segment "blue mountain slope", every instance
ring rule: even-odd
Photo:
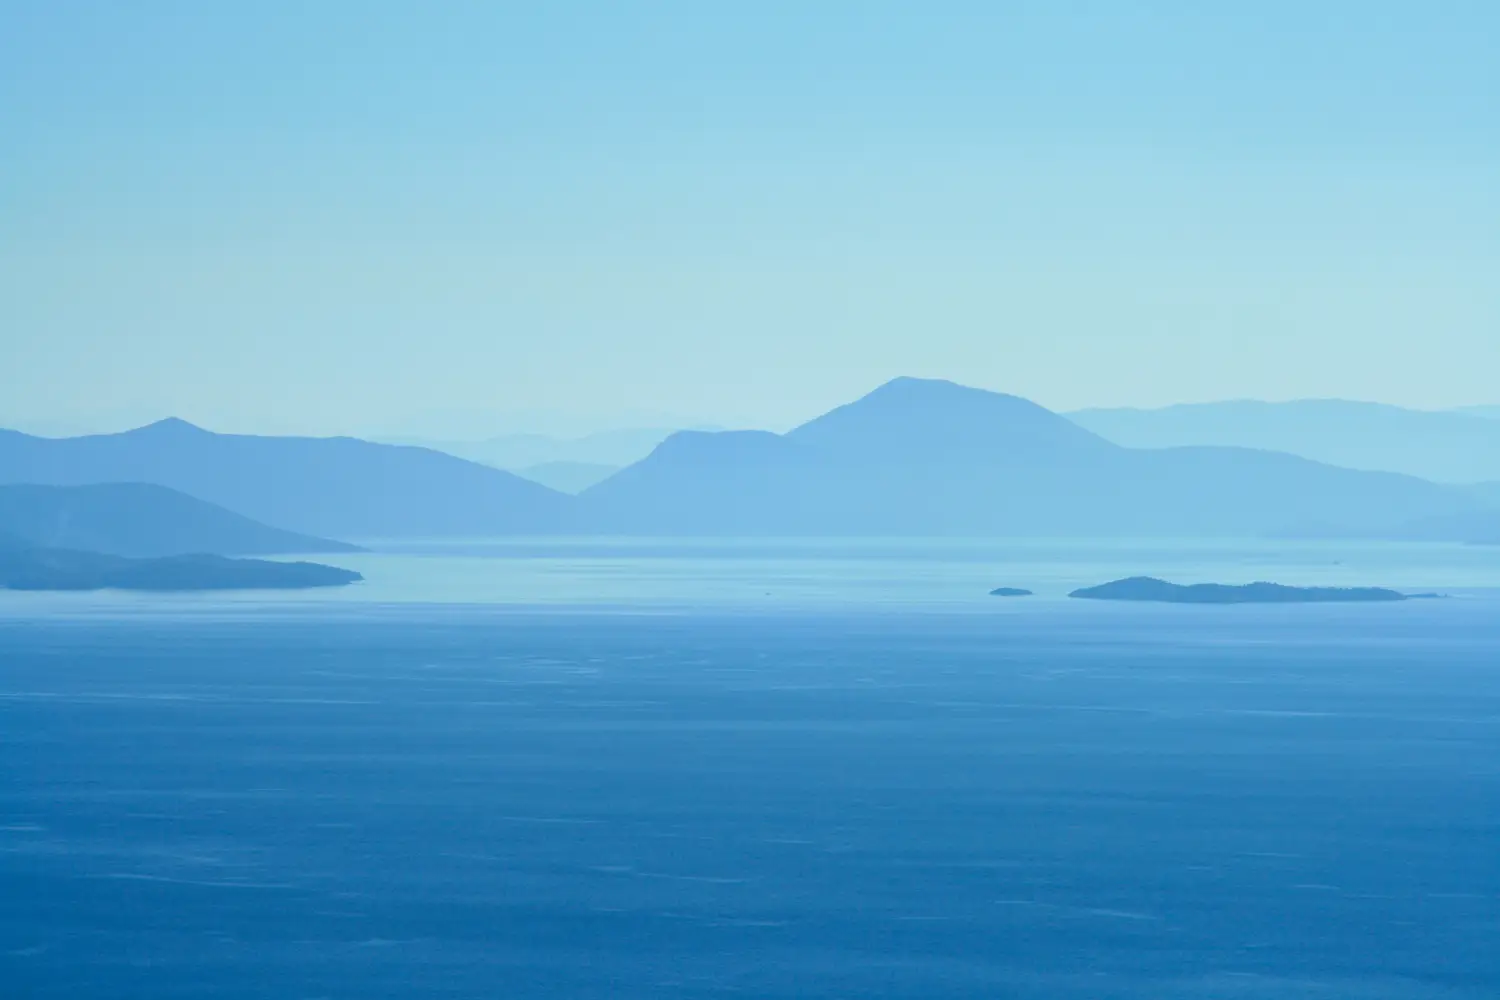
[[[0,482],[69,485],[109,482],[146,482],[167,486],[269,524],[299,532],[343,538],[557,531],[565,522],[572,498],[512,474],[423,448],[377,444],[350,438],[266,437],[216,434],[175,419],[118,434],[49,440],[8,431],[0,434]]]
[[[903,377],[890,381],[860,399],[836,408],[788,432],[785,439],[830,455],[865,461],[895,460],[925,462],[1016,460],[1044,462],[1061,455],[1105,454],[1115,450],[1100,437],[1024,398],[967,387],[948,381]]]
[[[1285,452],[1347,468],[1399,472],[1441,482],[1468,483],[1500,478],[1500,422],[1473,413],[1416,411],[1383,404],[1337,400],[1304,400],[1280,403],[1244,401],[1178,405],[1159,409],[1115,409],[1085,410],[1067,415],[1070,419],[1112,441],[1128,447],[1235,446]]]
[[[1230,448],[1130,449],[1119,447],[1028,401],[942,382],[900,379],[786,434],[676,434],[645,459],[581,495],[582,513],[621,529],[679,534],[1172,535],[1261,535],[1292,530],[1368,535],[1416,518],[1455,514],[1478,506],[1472,494],[1401,475],[1351,471],[1273,452]]]
[[[563,493],[574,495],[614,474],[621,466],[579,462],[559,461],[542,463],[513,470],[517,475]]]
[[[113,483],[71,487],[28,485],[0,485],[0,532],[35,546],[102,553],[131,557],[155,557],[188,554],[249,555],[352,551],[354,546],[273,528],[163,486],[139,483]]]

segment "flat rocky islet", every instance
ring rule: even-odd
[[[1027,589],[1008,587],[999,587],[989,591],[989,596],[1006,597],[1020,597],[1033,596],[1033,592]]]
[[[1204,584],[1180,585],[1150,577],[1132,577],[1074,591],[1068,596],[1081,599],[1189,604],[1242,604],[1333,603],[1375,603],[1437,598],[1437,594],[1407,594],[1386,588],[1368,587],[1298,587],[1258,581],[1247,585]]]

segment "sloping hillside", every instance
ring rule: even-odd
[[[64,485],[141,481],[166,486],[265,523],[293,531],[347,539],[392,536],[446,536],[558,531],[566,523],[572,498],[512,474],[424,448],[378,444],[350,438],[268,437],[216,434],[176,419],[118,434],[54,439],[0,432],[0,482]]]

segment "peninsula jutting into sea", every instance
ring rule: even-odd
[[[133,590],[138,591],[190,591],[258,589],[287,590],[347,585],[364,579],[357,572],[311,562],[287,562],[197,554],[136,558],[93,552],[35,546],[0,535],[0,589],[43,591]]]

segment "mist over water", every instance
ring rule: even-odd
[[[358,557],[408,576],[331,599],[123,598],[117,595],[6,595],[0,629],[0,977],[18,997],[585,997],[1490,998],[1500,989],[1500,675],[1500,596],[1486,552],[1436,547],[1271,550],[1229,545],[1069,548],[1014,544],[800,543],[725,556],[729,543],[627,548],[554,542],[471,544]],[[1278,580],[1453,587],[1454,600],[1393,605],[1208,608],[1102,606],[1056,596],[1124,561],[1234,580],[1274,563]],[[1010,602],[972,595],[995,584],[1036,584],[1041,597]]]
[[[159,595],[100,592],[89,594],[6,593],[0,615],[220,614],[225,609],[276,609],[311,614],[332,605],[449,604],[492,606],[755,611],[907,606],[1002,613],[1034,613],[1077,588],[1142,573],[1184,582],[1246,583],[1262,579],[1302,586],[1378,586],[1476,596],[1500,588],[1500,548],[1451,544],[1273,540],[820,538],[724,539],[591,538],[361,539],[372,551],[327,556],[328,561],[364,574],[362,584],[336,590]],[[999,607],[987,592],[1000,584],[1036,590],[1037,600],[1019,608]]]

